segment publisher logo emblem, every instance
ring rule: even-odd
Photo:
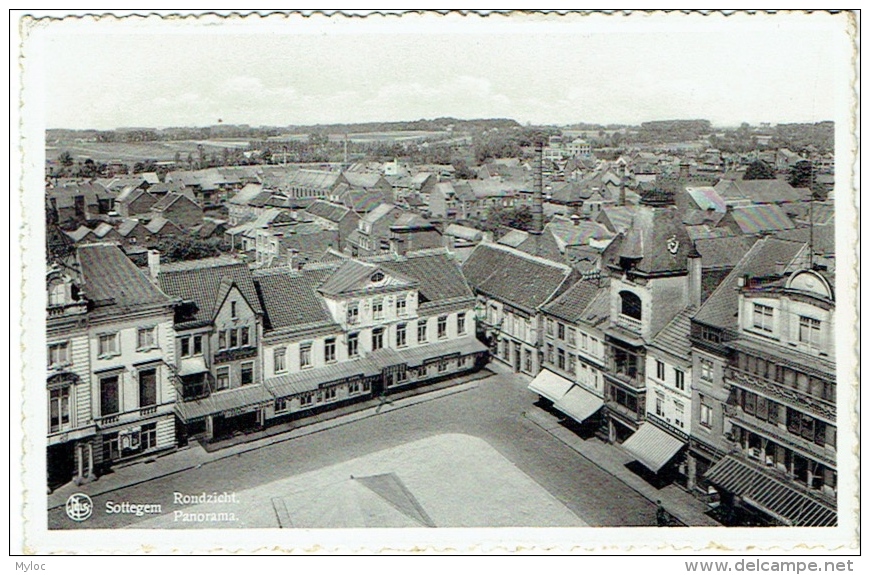
[[[71,494],[66,503],[65,509],[68,516],[71,520],[79,522],[87,520],[92,515],[93,509],[93,503],[91,499],[88,495],[81,493]]]

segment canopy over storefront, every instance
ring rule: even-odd
[[[640,463],[655,473],[659,472],[677,453],[686,443],[682,440],[661,429],[650,422],[646,422],[641,425],[636,432],[623,443],[623,447],[633,454]]]
[[[572,387],[574,383],[567,379],[544,368],[532,381],[529,385],[528,389],[555,403],[562,399]]]
[[[571,387],[563,397],[554,403],[554,407],[578,422],[582,423],[600,409],[603,405],[603,400],[587,390],[575,385]]]

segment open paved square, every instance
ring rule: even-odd
[[[237,493],[234,502],[201,504],[174,508],[173,512],[136,524],[136,528],[250,527],[257,528],[293,527],[305,528],[412,527],[511,527],[532,525],[551,527],[580,527],[588,525],[533,480],[481,439],[462,434],[443,434],[404,444],[325,468],[257,486]]]

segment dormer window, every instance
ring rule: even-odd
[[[377,283],[382,281],[386,278],[385,277],[384,273],[379,270],[379,271],[374,272],[370,277],[370,281],[373,283]]]
[[[61,281],[55,281],[50,283],[48,293],[48,306],[59,306],[67,303],[66,285]]]

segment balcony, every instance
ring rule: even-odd
[[[836,421],[836,407],[835,403],[827,401],[800,390],[792,388],[778,382],[730,366],[725,370],[724,379],[727,384],[737,386],[770,398],[785,405],[790,406],[813,415],[821,419],[829,421]]]
[[[642,333],[642,321],[621,313],[616,317],[616,325],[639,335]]]
[[[765,437],[776,443],[783,445],[820,461],[836,469],[836,450],[819,445],[800,436],[789,432],[784,428],[756,418],[737,407],[731,406],[733,409],[727,410],[726,415],[734,421],[739,427]]]

